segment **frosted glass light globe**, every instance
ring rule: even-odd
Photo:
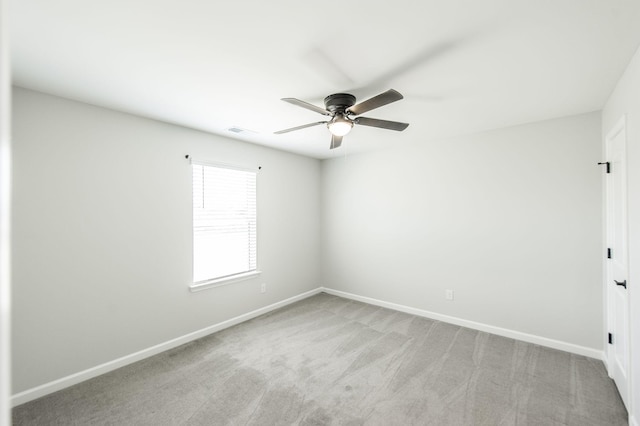
[[[331,133],[336,136],[343,136],[349,133],[353,125],[351,121],[345,119],[340,117],[336,117],[332,122],[328,123],[328,127]]]

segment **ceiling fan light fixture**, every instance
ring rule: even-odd
[[[343,117],[336,116],[332,121],[327,124],[328,129],[333,135],[338,136],[344,136],[349,133],[353,126],[353,122]]]

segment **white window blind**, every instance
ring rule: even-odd
[[[195,283],[214,280],[254,271],[257,267],[256,256],[257,236],[256,221],[256,172],[244,170],[193,163],[193,279]]]

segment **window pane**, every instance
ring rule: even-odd
[[[218,278],[256,270],[256,173],[252,172],[211,166],[193,165],[193,224],[194,282]]]

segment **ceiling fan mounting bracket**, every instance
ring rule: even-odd
[[[332,115],[338,112],[344,113],[346,109],[354,105],[356,101],[356,97],[350,94],[344,93],[339,93],[335,94],[331,94],[324,99],[324,103],[327,110],[332,113]]]

